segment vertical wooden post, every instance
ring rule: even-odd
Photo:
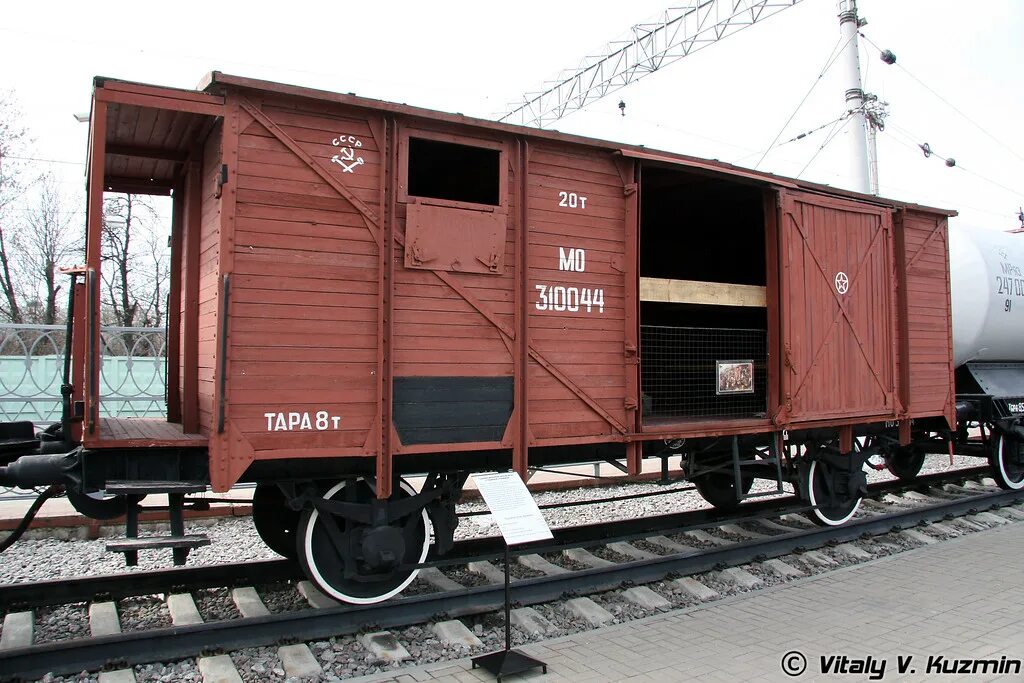
[[[226,97],[221,141],[220,166],[217,170],[220,196],[220,219],[218,239],[217,306],[217,323],[215,331],[215,355],[212,410],[213,414],[210,429],[209,465],[212,484],[222,490],[234,484],[249,464],[249,460],[232,452],[227,426],[230,362],[229,354],[230,300],[229,277],[233,270],[239,157],[239,144],[241,132],[241,109],[239,95],[230,92]]]
[[[393,384],[393,306],[395,247],[394,235],[397,230],[396,209],[396,188],[398,184],[399,162],[399,149],[400,137],[396,119],[392,118],[388,140],[386,161],[387,167],[387,187],[386,208],[381,230],[384,257],[381,283],[380,304],[382,312],[379,345],[382,354],[379,358],[383,369],[381,380],[381,443],[376,463],[377,499],[386,499],[391,496],[393,471],[392,414]]]
[[[638,314],[639,310],[639,244],[640,236],[639,225],[640,207],[639,163],[633,160],[619,160],[618,169],[623,185],[625,201],[624,236],[625,249],[623,271],[625,289],[624,312],[625,425],[629,433],[639,433],[642,417],[639,372],[640,359]],[[627,471],[632,477],[640,474],[642,467],[642,442],[631,440],[626,445]]]
[[[174,187],[172,203],[170,274],[166,353],[166,386],[167,418],[168,422],[181,423],[181,360],[180,356],[181,342],[181,295],[182,239],[185,205],[184,201],[185,187],[184,179],[179,178]]]
[[[909,305],[907,287],[907,263],[905,225],[905,211],[897,210],[893,219],[894,246],[896,311],[893,317],[897,322],[894,333],[896,338],[896,361],[899,373],[893,372],[897,379],[897,397],[905,415],[911,406]]]
[[[196,148],[188,167],[186,182],[182,256],[183,262],[183,303],[184,313],[182,321],[182,363],[181,422],[184,433],[197,433],[199,429],[198,400],[199,271],[202,205],[202,148]]]
[[[516,142],[517,156],[517,199],[518,219],[516,223],[515,310],[515,338],[513,348],[514,398],[516,428],[513,435],[513,468],[525,482],[528,476],[530,439],[528,379],[529,373],[529,310],[527,304],[527,292],[529,284],[528,257],[529,235],[528,191],[530,146],[527,141],[521,138]]]
[[[780,295],[779,206],[778,189],[769,188],[764,191],[762,206],[765,230],[766,302],[767,324],[767,357],[766,372],[767,376],[766,411],[776,425],[782,423],[783,403],[781,386],[781,374],[786,368],[781,364]]]
[[[105,183],[105,154],[108,104],[94,98],[93,109],[90,119],[90,143],[87,216],[87,238],[86,251],[87,267],[86,280],[88,323],[88,349],[85,365],[86,386],[85,397],[85,420],[88,433],[95,436],[99,434],[99,386],[101,358],[99,277],[101,266],[103,207]]]

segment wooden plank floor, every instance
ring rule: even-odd
[[[184,433],[181,424],[168,422],[163,418],[100,418],[98,438],[94,437],[89,445],[95,447],[159,445],[206,446],[208,438],[200,434]]]

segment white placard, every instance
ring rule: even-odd
[[[534,541],[553,539],[552,534],[537,505],[522,479],[514,472],[474,473],[475,483],[508,545],[514,545]]]

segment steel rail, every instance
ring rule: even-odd
[[[0,669],[5,677],[39,677],[51,672],[58,675],[159,661],[169,661],[220,651],[323,639],[338,635],[425,622],[441,614],[460,616],[497,610],[504,602],[504,585],[496,584],[450,592],[409,597],[376,605],[336,607],[105,636],[70,640],[0,651]],[[511,600],[523,606],[556,600],[566,595],[615,589],[625,584],[658,581],[672,574],[691,574],[726,566],[746,563],[915,526],[921,523],[1003,506],[1024,500],[1024,491],[997,491],[852,521],[842,526],[808,529],[691,553],[671,555],[562,574],[519,580],[511,584]]]
[[[0,609],[22,609],[91,601],[97,598],[112,599],[174,591],[249,585],[303,578],[302,572],[297,562],[281,559],[125,573],[65,578],[49,581],[0,585]],[[680,529],[696,530],[739,521],[751,521],[765,517],[805,511],[810,508],[793,496],[788,496],[746,503],[728,513],[706,508],[652,517],[635,518],[553,529],[553,540],[528,545],[516,550],[513,554],[544,553],[581,545],[631,540]],[[422,567],[442,567],[465,564],[475,560],[500,558],[504,551],[504,542],[500,535],[461,540],[442,558],[432,552]],[[991,471],[984,466],[921,476],[911,481],[892,480],[869,485],[869,495],[925,488],[987,474]]]

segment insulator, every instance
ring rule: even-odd
[[[887,49],[881,52],[880,57],[882,61],[889,65],[895,64],[896,60],[896,55],[892,51]]]
[[[620,110],[621,115],[624,116],[625,114],[626,103],[622,100],[620,100],[619,104],[618,102],[618,107]]]

